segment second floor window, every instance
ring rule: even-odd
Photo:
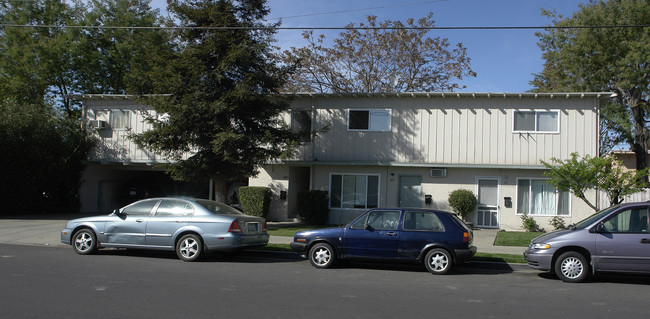
[[[559,111],[514,111],[513,128],[513,132],[538,132],[555,133],[559,132]]]
[[[359,110],[354,110],[350,109],[348,117],[348,130],[355,130],[378,131],[391,131],[391,111],[387,109]]]
[[[111,110],[111,112],[110,125],[112,129],[127,129],[129,128],[130,120],[130,111],[128,110],[121,110],[113,109],[115,110]]]
[[[300,133],[304,135],[301,138],[301,142],[309,142],[310,138],[309,134],[311,131],[312,120],[311,119],[311,111],[293,111],[291,121],[291,128],[294,133]]]

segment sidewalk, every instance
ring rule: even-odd
[[[60,242],[60,232],[64,227],[67,221],[72,218],[68,216],[53,216],[51,217],[29,217],[22,219],[0,219],[0,243],[7,244],[32,245],[55,246],[68,246]],[[477,229],[473,231],[474,237],[474,243],[479,253],[492,253],[522,255],[525,248],[521,247],[493,246],[498,229]],[[278,244],[290,244],[294,238],[281,236],[271,236],[269,243]],[[269,223],[271,227],[275,223]]]

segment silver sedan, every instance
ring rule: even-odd
[[[154,198],[137,201],[108,215],[82,218],[69,221],[61,233],[61,242],[72,246],[75,252],[82,254],[90,254],[103,247],[150,249],[176,251],[179,258],[185,261],[195,261],[208,251],[231,251],[247,248],[262,247],[268,244],[269,237],[264,218],[246,215],[231,207],[214,201],[196,199],[174,198]]]

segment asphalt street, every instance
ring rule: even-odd
[[[54,247],[0,244],[0,318],[287,318],[424,318],[435,317],[458,318],[603,318],[607,317],[646,318],[650,315],[647,299],[650,280],[649,276],[602,276],[583,284],[566,284],[547,274],[531,270],[485,269],[466,265],[454,268],[450,274],[437,276],[426,272],[421,265],[405,264],[345,263],[333,269],[318,269],[290,254],[254,251],[231,255],[211,255],[202,262],[190,263],[179,261],[173,252],[153,252],[122,250],[102,250],[97,255],[84,256],[75,254],[69,247]]]

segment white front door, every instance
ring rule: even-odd
[[[475,216],[475,224],[477,227],[492,228],[499,228],[499,209],[498,205],[499,187],[499,180],[492,178],[477,178],[478,190],[478,204],[477,213]]]

